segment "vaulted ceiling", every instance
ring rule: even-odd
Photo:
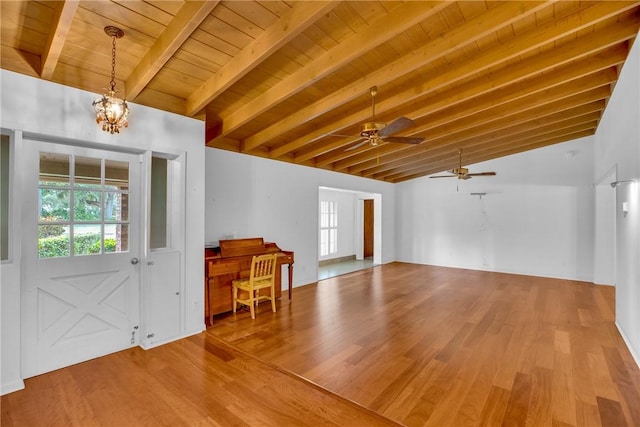
[[[121,28],[126,35],[117,41],[116,90],[129,101],[207,121],[205,142],[209,146],[391,182],[398,182],[458,167],[458,149],[463,148],[463,163],[470,164],[594,134],[640,24],[640,1],[433,1],[429,2],[361,1],[1,1],[1,68],[101,94],[111,78],[111,40],[102,30],[109,24]],[[360,138],[361,125],[372,121],[371,87],[377,87],[375,122],[390,124],[383,135],[424,139],[418,144],[406,144],[384,137],[376,147]],[[130,117],[130,126],[135,126],[135,106]],[[401,127],[400,116],[412,120]]]

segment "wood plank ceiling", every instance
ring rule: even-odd
[[[394,1],[84,1],[1,1],[1,68],[102,94],[110,79],[111,41],[102,29],[108,24],[122,28],[126,35],[117,42],[116,87],[129,101],[207,121],[206,145],[214,147],[391,182],[398,182],[458,167],[457,149],[463,148],[463,163],[470,164],[594,134],[640,24],[640,1],[467,1],[398,2]],[[403,116],[415,122],[392,136],[425,138],[417,145],[383,141],[379,145],[361,144],[361,124],[372,121],[371,86],[377,86],[375,122],[390,123]],[[134,105],[129,126],[136,126]]]

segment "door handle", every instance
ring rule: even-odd
[[[139,259],[137,257],[133,257],[132,259],[131,257],[131,264],[135,265],[139,263]]]

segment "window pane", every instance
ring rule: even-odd
[[[101,254],[101,224],[80,224],[82,225],[75,224],[73,227],[74,232],[73,241],[73,251],[74,255],[80,255]]]
[[[152,158],[151,179],[151,191],[150,228],[150,248],[154,249],[167,247],[167,176],[167,168],[168,166],[167,159],[154,157]]]
[[[128,221],[128,211],[126,208],[123,212],[122,206],[128,207],[128,194],[119,193],[113,192],[106,192],[105,194],[104,207],[105,221]]]
[[[44,258],[63,257],[70,256],[70,245],[68,227],[64,227],[59,225],[48,225],[39,225],[38,254],[39,258]]]
[[[70,159],[68,155],[49,153],[40,153],[39,185],[58,186],[69,186],[70,166]]]
[[[84,157],[75,157],[75,172],[74,176],[75,182],[75,186],[86,188],[101,188],[101,159]]]
[[[41,188],[39,191],[39,221],[45,221],[49,222],[54,221],[70,221],[70,211],[69,207],[70,191],[65,189],[61,189]]]
[[[100,221],[102,213],[101,207],[102,203],[101,199],[102,195],[102,191],[94,191],[74,190],[74,221]]]
[[[331,229],[330,232],[329,243],[330,241],[329,253],[336,253],[337,251],[337,230],[335,229]]]
[[[0,260],[8,260],[9,238],[8,237],[9,229],[9,182],[10,178],[9,173],[9,166],[10,144],[8,135],[1,135],[0,146]]]
[[[328,254],[328,230],[321,230],[320,233],[320,256],[324,256]]]
[[[105,224],[104,228],[105,230],[105,252],[128,252],[128,224]]]
[[[105,185],[107,189],[128,190],[129,188],[129,162],[124,162],[109,160],[105,160]]]

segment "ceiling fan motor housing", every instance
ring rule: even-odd
[[[460,167],[461,168],[456,168],[450,171],[454,174],[459,175],[467,175],[469,171],[468,168],[464,168]]]
[[[386,123],[367,122],[362,125],[362,129],[360,133],[362,137],[368,138],[374,135],[377,135],[379,131],[386,127]]]

